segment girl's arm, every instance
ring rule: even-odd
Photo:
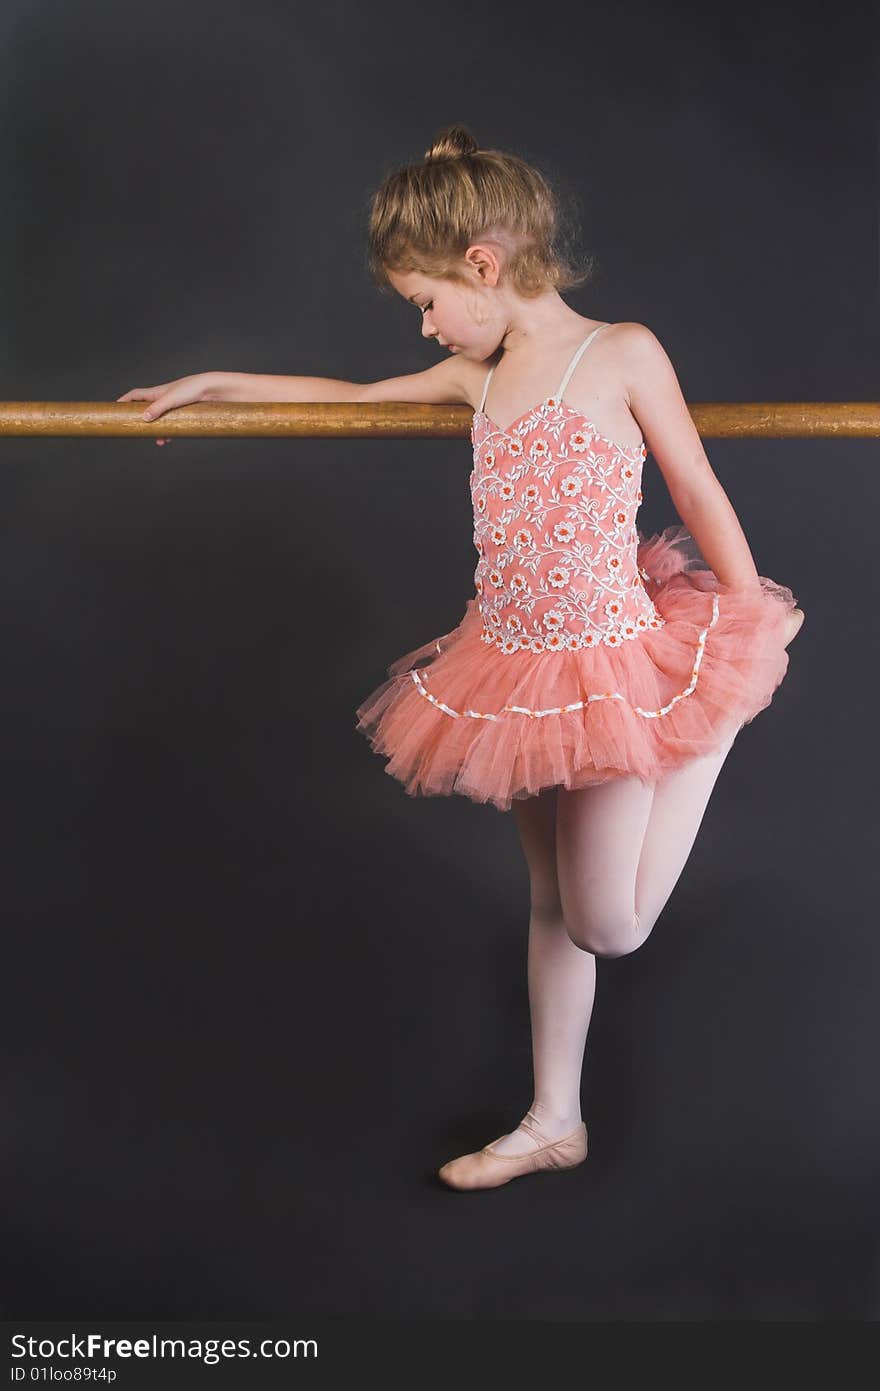
[[[374,402],[392,401],[422,403],[469,403],[463,388],[462,374],[458,361],[451,357],[421,372],[363,384],[322,377],[290,376],[270,376],[242,373],[218,373],[219,386],[224,395],[205,398],[241,401],[321,402],[325,401]]]
[[[133,388],[118,398],[119,402],[142,400],[149,402],[144,414],[145,419],[155,419],[172,409],[203,401],[258,402],[372,402],[393,401],[427,403],[469,403],[463,371],[456,359],[452,357],[421,372],[364,384],[325,377],[281,376],[228,372],[208,372],[191,375],[154,386]]]
[[[628,404],[662,473],[679,516],[696,541],[704,559],[721,583],[740,590],[759,588],[758,573],[746,539],[731,502],[712,469],[686,403],[670,359],[654,334],[645,325],[633,323],[622,326],[625,335],[620,339],[623,350]]]

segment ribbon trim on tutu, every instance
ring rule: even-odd
[[[616,691],[590,694],[586,699],[562,706],[545,709],[535,709],[513,705],[504,706],[499,712],[487,713],[472,710],[456,711],[439,699],[425,687],[424,682],[428,675],[427,671],[412,670],[410,674],[420,694],[446,714],[453,718],[467,717],[477,719],[496,720],[509,713],[523,714],[533,718],[540,718],[585,708],[590,702],[608,699],[616,699],[628,704],[635,713],[646,718],[655,718],[668,714],[678,702],[692,694],[696,688],[707,635],[719,618],[718,594],[712,593],[712,618],[706,627],[698,635],[695,660],[689,684],[665,705],[656,710],[646,710],[629,702],[624,694]],[[438,641],[437,651],[441,651]]]

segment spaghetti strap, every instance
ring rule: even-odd
[[[478,410],[481,414],[484,410],[484,408],[489,384],[497,364],[492,364],[486,376],[482,396]]]
[[[604,328],[610,325],[606,323],[597,326],[580,345],[569,364],[555,395],[556,401],[561,401],[573,373],[582,355],[594,337]]]
[[[606,323],[597,326],[580,345],[573,356],[567,368],[560,385],[555,395],[555,400],[560,401],[576,366],[592,339],[604,328],[610,325]],[[497,365],[496,361],[490,368],[485,378],[481,401],[478,409],[480,413],[484,413],[485,406],[489,385]]]

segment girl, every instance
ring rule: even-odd
[[[579,1110],[581,1070],[594,997],[597,956],[618,957],[636,949],[649,935],[685,866],[716,779],[739,729],[769,704],[788,667],[787,647],[804,618],[790,589],[758,574],[733,508],[708,462],[667,354],[643,324],[595,321],[572,311],[560,295],[589,278],[559,248],[560,209],[542,174],[512,154],[480,149],[467,130],[457,125],[443,132],[423,160],[390,174],[372,199],[369,267],[383,290],[397,292],[419,310],[423,333],[449,354],[427,371],[364,385],[334,379],[210,373],[126,392],[118,401],[147,400],[146,419],[197,400],[465,402],[473,408],[471,484],[476,552],[475,591],[457,628],[398,659],[357,711],[357,725],[409,794],[460,794],[513,812],[531,880],[528,971],[534,1077],[533,1103],[515,1130],[439,1169],[440,1178],[453,1189],[495,1187],[525,1173],[576,1166],[587,1157],[587,1132]],[[641,472],[649,444],[683,523],[645,541],[636,528]]]

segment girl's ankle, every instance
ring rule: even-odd
[[[580,1106],[566,1110],[534,1100],[529,1108],[529,1113],[542,1129],[549,1129],[555,1132],[565,1128],[574,1129],[582,1120]]]

